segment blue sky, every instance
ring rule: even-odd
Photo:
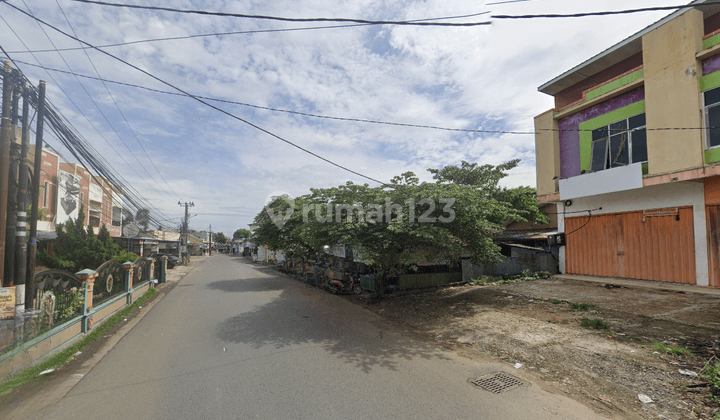
[[[539,85],[668,14],[655,12],[635,15],[556,20],[496,21],[490,26],[455,28],[429,27],[362,27],[235,35],[146,43],[107,48],[106,50],[194,94],[255,105],[331,116],[469,129],[532,131],[534,116],[552,107],[552,98],[536,91]],[[51,72],[54,81],[41,68],[19,65],[30,81],[46,80],[51,101],[135,188],[175,224],[184,211],[176,201],[193,201],[191,228],[223,231],[226,235],[249,224],[271,194],[282,191],[298,197],[313,187],[330,187],[350,181],[363,184],[366,180],[332,166],[191,99],[109,84],[109,90],[129,123],[129,128],[101,82],[81,79],[97,107],[72,75]],[[476,134],[320,119],[222,103],[221,108],[335,162],[382,181],[409,170],[430,181],[427,170],[465,161],[495,164],[521,157],[522,163],[504,182],[506,186],[535,185],[533,135]],[[381,20],[405,20],[469,14],[492,10],[493,14],[567,13],[678,4],[673,0],[593,1],[539,0],[486,7],[484,3],[450,0],[406,1],[231,1],[133,0],[126,3],[290,17],[345,17]],[[60,6],[80,38],[94,45],[194,34],[302,27],[311,25],[121,9],[57,0],[24,0],[35,15],[71,33]],[[0,21],[0,42],[14,59],[68,71],[64,58],[76,74],[97,75],[83,51],[23,53],[26,49],[5,23]],[[166,90],[166,86],[98,52],[87,51],[102,78]],[[53,48],[49,40],[34,21],[0,3],[0,14],[31,50]],[[77,42],[45,28],[57,48],[78,47]],[[45,139],[64,155],[69,155],[51,135]],[[84,118],[60,88],[81,108]],[[21,0],[11,0],[17,7],[26,8]]]

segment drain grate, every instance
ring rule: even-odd
[[[523,386],[528,385],[528,383],[514,376],[501,372],[497,372],[482,377],[470,380],[470,383],[493,393],[498,394]]]

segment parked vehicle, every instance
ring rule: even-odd
[[[170,254],[156,253],[157,254],[152,254],[151,257],[157,260],[161,257],[163,256],[167,256],[168,257],[167,262],[167,269],[171,269],[175,267],[176,265],[180,265],[182,263],[177,255]]]
[[[328,279],[328,288],[331,293],[336,294],[342,292],[348,292],[357,295],[361,294],[363,290],[360,284],[358,276],[351,275],[347,271],[342,279]]]

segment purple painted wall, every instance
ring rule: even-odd
[[[644,99],[644,90],[640,89],[628,93],[577,113],[559,121],[559,134],[561,169],[561,178],[567,178],[580,175],[581,171],[579,135],[579,124],[583,122],[597,117],[629,105]]]
[[[716,71],[720,70],[720,55],[716,56],[708,59],[703,62],[703,76],[707,75]]]

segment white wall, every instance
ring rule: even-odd
[[[593,215],[625,212],[672,207],[678,207],[693,206],[693,214],[697,286],[709,286],[708,276],[707,239],[704,194],[704,186],[702,182],[680,182],[676,183],[651,186],[633,190],[573,199],[571,206],[565,206],[563,202],[558,204],[558,231],[564,231],[564,217],[574,217],[588,215],[587,210],[592,210]],[[560,272],[565,273],[565,247],[560,248]]]

